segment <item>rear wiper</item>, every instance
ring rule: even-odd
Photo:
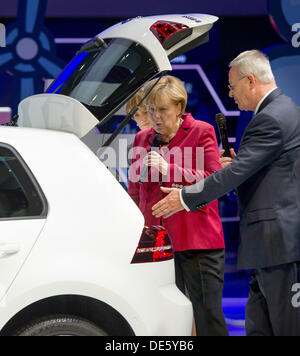
[[[84,52],[90,52],[88,53],[94,52],[101,51],[107,48],[108,47],[104,40],[100,38],[96,37],[94,38],[83,45],[79,51],[77,51],[76,55],[78,55]]]

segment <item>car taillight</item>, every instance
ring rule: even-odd
[[[187,37],[192,33],[192,29],[190,28],[186,25],[178,23],[172,22],[160,21],[155,22],[150,28],[151,31],[156,37],[160,42],[165,49],[169,49],[170,48],[183,39]],[[185,30],[187,31],[182,31]]]
[[[169,236],[167,232],[163,227],[159,226],[153,226],[149,227],[144,227],[144,229],[134,256],[131,263],[159,262],[169,260],[173,258],[173,253],[171,241]]]

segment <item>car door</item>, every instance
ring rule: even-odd
[[[6,144],[0,143],[0,301],[2,299],[29,254],[45,223],[47,212],[47,202],[37,182],[33,176],[29,168],[23,160],[19,153],[12,147]]]

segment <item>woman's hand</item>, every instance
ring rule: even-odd
[[[165,160],[160,154],[155,151],[152,151],[148,153],[148,154],[144,159],[144,164],[148,166],[149,167],[154,167],[158,169],[163,175],[167,175],[168,171],[168,164]]]
[[[219,158],[220,163],[222,166],[222,168],[224,168],[228,165],[231,164],[236,156],[236,154],[233,148],[231,148],[230,151],[231,157],[224,157],[224,154],[225,150],[221,150],[220,153],[220,160]]]

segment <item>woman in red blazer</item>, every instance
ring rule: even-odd
[[[179,79],[171,76],[164,76],[154,88],[146,100],[148,112],[152,127],[137,133],[134,142],[128,192],[144,214],[146,225],[162,225],[167,229],[172,241],[174,252],[176,284],[185,294],[187,290],[193,305],[196,325],[197,335],[229,335],[222,311],[222,295],[224,276],[224,241],[222,225],[220,220],[217,201],[212,202],[195,213],[190,213],[183,210],[166,219],[157,218],[152,215],[152,208],[164,195],[159,187],[179,187],[193,184],[220,169],[218,146],[213,126],[195,119],[189,114],[183,114],[187,101],[187,94],[183,84]],[[143,183],[139,182],[141,169],[145,165],[149,166],[148,175]],[[158,148],[151,150],[154,139],[158,138],[159,133],[160,144]],[[145,93],[154,84],[153,80],[145,89]]]

